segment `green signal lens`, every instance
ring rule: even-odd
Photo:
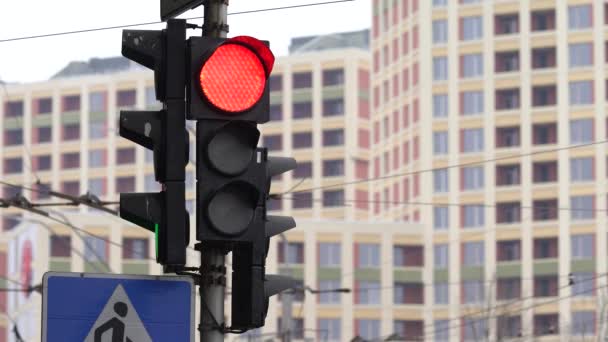
[[[158,254],[159,246],[158,248],[159,238],[159,224],[155,224],[155,251],[156,259],[158,259]]]

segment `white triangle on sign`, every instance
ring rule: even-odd
[[[84,342],[152,342],[151,338],[146,330],[144,325],[136,311],[123,287],[119,284],[116,288],[104,307],[88,334]]]

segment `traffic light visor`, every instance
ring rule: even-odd
[[[258,40],[250,37],[238,37],[227,41],[218,47],[202,66],[199,77],[201,91],[210,103],[228,114],[236,114],[252,108],[262,97],[265,89],[268,75],[274,61],[272,54],[266,46],[257,44]]]

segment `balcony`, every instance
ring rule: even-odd
[[[520,94],[518,88],[514,88],[510,89],[501,89],[496,91],[496,110],[512,110],[520,108]]]
[[[532,49],[532,69],[547,69],[556,67],[556,47],[544,47],[542,48],[538,48]]]
[[[556,85],[546,85],[542,86],[537,86],[532,88],[532,101],[534,107],[538,107],[555,106],[557,103],[557,89]]]
[[[495,16],[495,26],[494,31],[495,35],[504,35],[515,34],[519,33],[519,17],[517,13],[513,13],[511,14],[499,15]]]
[[[508,51],[506,52],[497,52],[495,55],[495,73],[515,72],[520,70],[520,60],[518,51]]]
[[[555,9],[545,10],[533,11],[531,14],[531,31],[535,32],[550,31],[555,30]]]

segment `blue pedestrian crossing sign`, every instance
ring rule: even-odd
[[[103,274],[47,272],[43,278],[42,342],[116,342],[154,342],[159,341],[194,342],[194,306],[195,288],[191,277],[169,276],[150,276]]]

